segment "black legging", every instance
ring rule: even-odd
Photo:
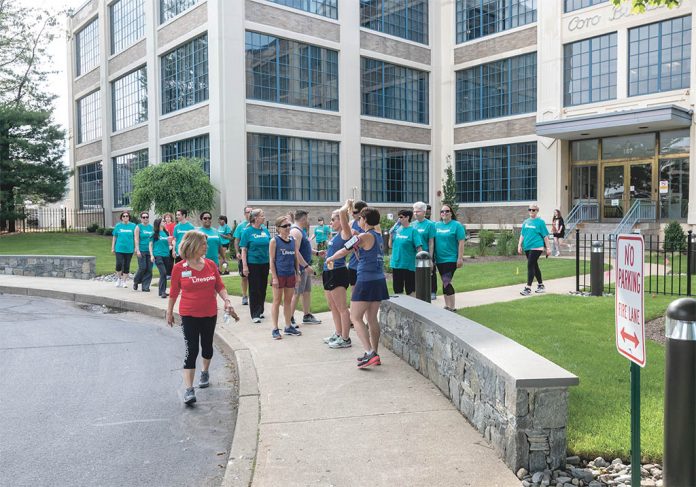
[[[167,279],[168,271],[171,266],[172,257],[167,256],[155,256],[155,265],[156,265],[160,275],[158,287],[158,292],[160,296],[166,295],[167,285]]]
[[[527,257],[527,286],[531,287],[534,278],[536,278],[539,285],[543,284],[542,283],[542,275],[538,263],[538,261],[544,250],[526,250],[525,253]]]
[[[184,336],[186,348],[186,353],[184,361],[184,369],[196,369],[196,361],[199,351],[199,339],[200,341],[201,354],[204,359],[211,359],[213,355],[213,340],[217,316],[205,317],[200,317],[182,316],[182,328]]]
[[[261,264],[256,264],[248,263],[248,269],[249,273],[248,277],[249,287],[249,306],[252,319],[260,317],[264,312],[264,306],[268,284],[269,263]]]

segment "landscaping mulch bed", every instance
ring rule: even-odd
[[[666,343],[665,330],[665,320],[664,316],[652,320],[645,323],[645,336],[649,339],[653,341],[664,345]]]

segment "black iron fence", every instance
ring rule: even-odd
[[[683,245],[669,243],[665,246],[665,240],[656,235],[644,235],[645,244],[644,267],[644,291],[648,294],[683,295],[692,296],[693,281],[696,276],[696,242],[692,241],[692,231],[688,231],[686,241]],[[604,293],[613,293],[615,285],[615,274],[616,240],[614,235],[605,234],[581,233],[576,229],[575,234],[576,256],[576,292],[590,292],[590,266],[592,247],[593,242],[601,242],[603,251],[605,271],[604,276]]]
[[[106,227],[106,213],[105,209],[101,208],[86,210],[76,210],[64,208],[26,208],[22,210],[24,217],[15,221],[15,231],[24,232],[85,232],[89,226],[96,225],[100,227]]]

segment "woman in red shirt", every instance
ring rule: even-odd
[[[192,231],[185,234],[180,245],[179,253],[183,260],[173,266],[170,292],[166,319],[169,326],[173,326],[174,322],[173,312],[175,303],[180,293],[179,313],[181,317],[186,349],[183,375],[186,388],[183,401],[188,405],[197,402],[193,385],[196,362],[199,350],[199,339],[203,358],[200,379],[197,387],[204,388],[209,387],[209,368],[213,353],[213,341],[217,315],[217,306],[216,293],[224,300],[224,310],[234,318],[238,319],[218,271],[216,264],[210,260],[204,258],[207,248],[207,238],[202,232]]]

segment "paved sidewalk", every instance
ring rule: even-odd
[[[235,348],[251,354],[256,371],[240,370],[240,414],[235,439],[239,431],[247,430],[247,435],[238,442],[253,440],[256,414],[243,414],[242,402],[258,395],[260,407],[258,418],[258,448],[253,476],[253,486],[301,485],[340,486],[368,485],[372,486],[449,485],[486,487],[519,486],[519,482],[490,447],[434,385],[386,349],[379,351],[384,365],[367,370],[357,370],[355,358],[363,353],[356,336],[353,349],[331,350],[323,344],[322,338],[331,334],[333,327],[329,313],[318,314],[324,324],[302,326],[303,337],[285,337],[279,341],[271,340],[270,305],[266,309],[266,319],[259,325],[252,324],[246,307],[237,297],[233,299],[242,321],[220,326],[219,334]],[[148,294],[119,288],[105,282],[11,276],[0,276],[0,289],[9,287],[84,294],[165,308],[166,302],[153,293]],[[500,302],[503,292],[496,289],[491,296]],[[460,306],[470,298],[459,299]]]

